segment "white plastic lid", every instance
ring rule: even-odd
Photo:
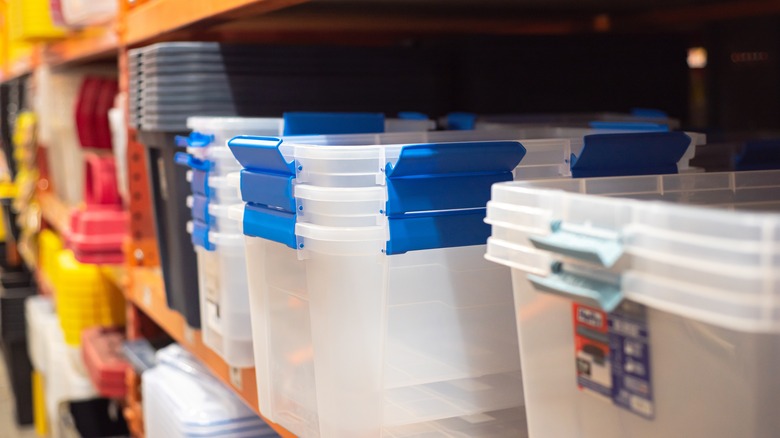
[[[260,131],[265,130],[269,131],[269,135],[281,135],[283,131],[284,121],[282,118],[256,118],[234,117],[212,117],[196,116],[187,118],[187,128],[206,134],[216,133],[214,131],[230,131],[243,130]]]

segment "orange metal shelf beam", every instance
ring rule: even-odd
[[[125,288],[127,300],[136,306],[149,317],[176,341],[193,354],[207,366],[209,370],[236,393],[240,397],[259,415],[257,394],[255,368],[238,369],[229,367],[217,354],[203,344],[200,330],[195,330],[187,327],[183,317],[178,313],[168,308],[165,296],[163,282],[160,270],[155,268],[134,267],[129,269],[129,288]],[[278,425],[266,420],[266,422],[284,438],[293,438],[296,436]]]
[[[88,28],[76,33],[69,37],[60,41],[50,43],[44,46],[42,57],[43,61],[50,65],[58,65],[76,61],[83,61],[103,57],[115,57],[118,49],[119,41],[118,35],[116,31],[116,24],[112,22],[103,26]]]
[[[248,13],[258,15],[309,1],[307,0],[222,0],[218,1],[208,0],[153,0],[134,7],[126,12],[123,28],[123,44],[128,46],[152,39],[171,32],[209,20],[227,20],[239,17]]]

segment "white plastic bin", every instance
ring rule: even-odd
[[[244,240],[242,234],[229,234],[209,231],[208,239],[214,247],[212,251],[196,245],[200,293],[201,317],[201,326],[204,344],[216,352],[232,367],[241,368],[254,366],[254,362],[246,267],[244,249]]]
[[[604,138],[586,138],[592,131],[536,129],[528,131],[362,135],[273,139],[240,137],[227,143],[246,170],[239,176],[242,199],[250,204],[233,215],[244,224],[257,377],[261,412],[300,436],[377,437],[399,427],[428,428],[435,421],[521,407],[523,398],[516,337],[509,270],[483,261],[486,236],[456,244],[447,241],[448,236],[471,233],[482,220],[491,182],[512,179],[513,175],[571,176],[569,161],[572,151],[581,152]],[[403,234],[417,225],[407,222],[428,214],[452,217],[467,213],[475,222],[456,229],[431,222],[419,239],[433,239],[437,244],[418,248],[412,238],[405,251],[398,251],[391,230]],[[691,150],[691,139],[681,133],[643,136],[673,140],[675,153],[667,154],[665,166],[675,172]],[[518,137],[567,133],[570,137],[520,140],[527,153],[518,167]],[[620,150],[636,145],[626,137],[609,137],[620,140]]]
[[[387,164],[394,165],[404,147],[415,144],[448,143],[478,141],[520,141],[526,150],[526,154],[515,175],[515,179],[533,179],[567,177],[572,175],[571,164],[572,155],[579,156],[582,152],[587,140],[604,137],[599,134],[626,134],[624,146],[629,148],[639,135],[656,136],[680,135],[684,133],[639,133],[635,131],[612,131],[570,128],[532,127],[523,129],[475,131],[455,131],[309,136],[297,136],[280,139],[276,145],[272,144],[273,140],[241,137],[245,143],[261,147],[276,147],[282,160],[292,166],[296,184],[307,184],[326,187],[359,187],[385,184],[385,173]],[[682,172],[689,168],[689,161],[695,154],[695,146],[707,141],[703,134],[685,133],[688,137],[688,147],[677,162],[677,171]],[[242,163],[244,168],[261,169],[265,163],[259,163],[249,158]]]
[[[480,260],[484,246],[437,249],[390,256],[382,254],[387,238],[387,226],[344,228],[299,224],[296,229],[303,237],[304,259],[299,261],[299,252],[282,244],[258,238],[246,237],[250,294],[261,412],[300,436],[379,436],[382,428],[426,423],[446,418],[473,415],[522,405],[522,396],[508,271]]]
[[[285,118],[211,117],[200,116],[187,118],[187,127],[195,132],[196,136],[200,136],[198,143],[208,143],[208,147],[188,147],[187,152],[202,160],[212,160],[215,174],[223,176],[232,171],[242,169],[226,146],[228,140],[236,136],[246,135],[269,136],[281,136],[284,132]],[[384,119],[385,132],[410,132],[427,131],[435,129],[435,122],[427,119],[417,120],[391,119]],[[322,113],[326,118],[329,114],[338,117],[342,115],[338,113]]]
[[[67,346],[51,299],[36,296],[26,299],[26,312],[29,330],[28,345],[34,368],[43,375],[45,384],[44,388],[46,403],[46,411],[50,424],[57,424],[59,406],[62,402],[96,397],[97,393],[85,370],[83,360],[77,350]],[[59,429],[54,427],[53,432],[55,437],[59,436]]]
[[[157,352],[158,365],[144,373],[142,381],[143,407],[145,430],[148,437],[222,437],[249,438],[272,437],[279,436],[267,424],[238,399],[236,395],[215,378],[193,357],[176,343]]]
[[[775,366],[780,353],[780,214],[728,210],[751,209],[780,211],[780,171],[653,176],[507,183],[494,186],[487,219],[493,228],[486,258],[512,268],[528,422],[531,436],[604,437],[775,437],[780,429],[780,417],[775,414],[780,382]],[[720,210],[700,206],[719,206]]]

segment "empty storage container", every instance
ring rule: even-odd
[[[238,181],[245,206],[233,210],[242,223],[245,236],[256,369],[261,412],[300,436],[377,436],[431,428],[440,420],[461,418],[464,424],[475,415],[484,415],[486,429],[464,431],[472,436],[490,436],[503,418],[492,413],[514,408],[521,419],[523,399],[508,268],[493,269],[481,256],[490,228],[483,223],[490,185],[513,179],[513,173],[552,176],[594,170],[599,163],[602,171],[617,172],[622,163],[614,161],[614,153],[636,145],[644,163],[675,172],[690,148],[691,139],[682,133],[597,135],[579,129],[568,138],[545,138],[552,130],[502,132],[433,133],[311,137],[279,139],[240,137],[227,142],[244,168]],[[573,151],[583,168],[568,164]],[[541,135],[540,140],[517,140],[527,135]],[[513,434],[521,436],[525,429],[521,426]],[[630,171],[650,171],[633,166]]]
[[[216,379],[193,357],[178,345],[173,344],[157,352],[157,366],[144,372],[142,382],[144,423],[147,436],[154,437],[227,437],[245,438],[278,437],[277,433],[252,411],[229,389]]]
[[[494,185],[487,218],[493,227],[486,258],[512,268],[527,413],[531,436],[623,437],[774,437],[780,429],[780,419],[775,413],[780,380],[776,371],[776,358],[780,356],[780,315],[778,311],[780,227],[780,171],[745,172],[518,182]],[[742,210],[771,210],[775,213],[738,211]]]
[[[244,242],[240,226],[228,217],[230,206],[240,202],[235,188],[227,184],[226,175],[242,168],[225,143],[236,135],[276,135],[284,133],[343,132],[381,132],[387,130],[411,130],[424,131],[432,128],[433,122],[426,119],[411,120],[389,119],[378,113],[286,113],[283,118],[191,117],[187,124],[193,131],[185,140],[188,154],[177,154],[177,160],[193,168],[188,176],[193,194],[186,202],[192,213],[192,223],[188,225],[197,254],[201,325],[204,343],[220,355],[232,367],[250,367],[255,363],[253,357],[246,269],[244,261]]]

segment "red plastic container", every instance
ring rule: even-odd
[[[88,207],[99,206],[121,206],[121,198],[118,190],[116,174],[116,163],[113,156],[103,156],[92,153],[89,153],[84,155],[85,163],[85,175],[84,200]]]
[[[84,210],[78,210],[72,213],[70,232],[67,238],[68,245],[72,250],[76,259],[81,263],[100,264],[120,264],[124,262],[124,254],[122,248],[128,232],[129,222],[128,213],[119,207],[88,207]]]
[[[82,83],[76,105],[76,123],[78,135],[82,147],[87,148],[112,149],[108,111],[113,105],[118,89],[117,80],[92,76],[87,76]]]
[[[85,154],[86,163],[84,196],[87,207],[72,212],[70,220],[70,232],[66,237],[68,246],[73,250],[75,258],[81,263],[100,264],[119,264],[124,262],[123,244],[127,236],[129,225],[128,211],[123,210],[117,185],[115,162],[113,156],[102,156],[95,154]]]
[[[122,345],[125,340],[124,330],[120,328],[109,328],[98,327],[85,330],[82,334],[82,355],[91,380],[101,396],[109,398],[125,398],[127,387],[125,379],[125,374],[129,366],[122,353]]]

